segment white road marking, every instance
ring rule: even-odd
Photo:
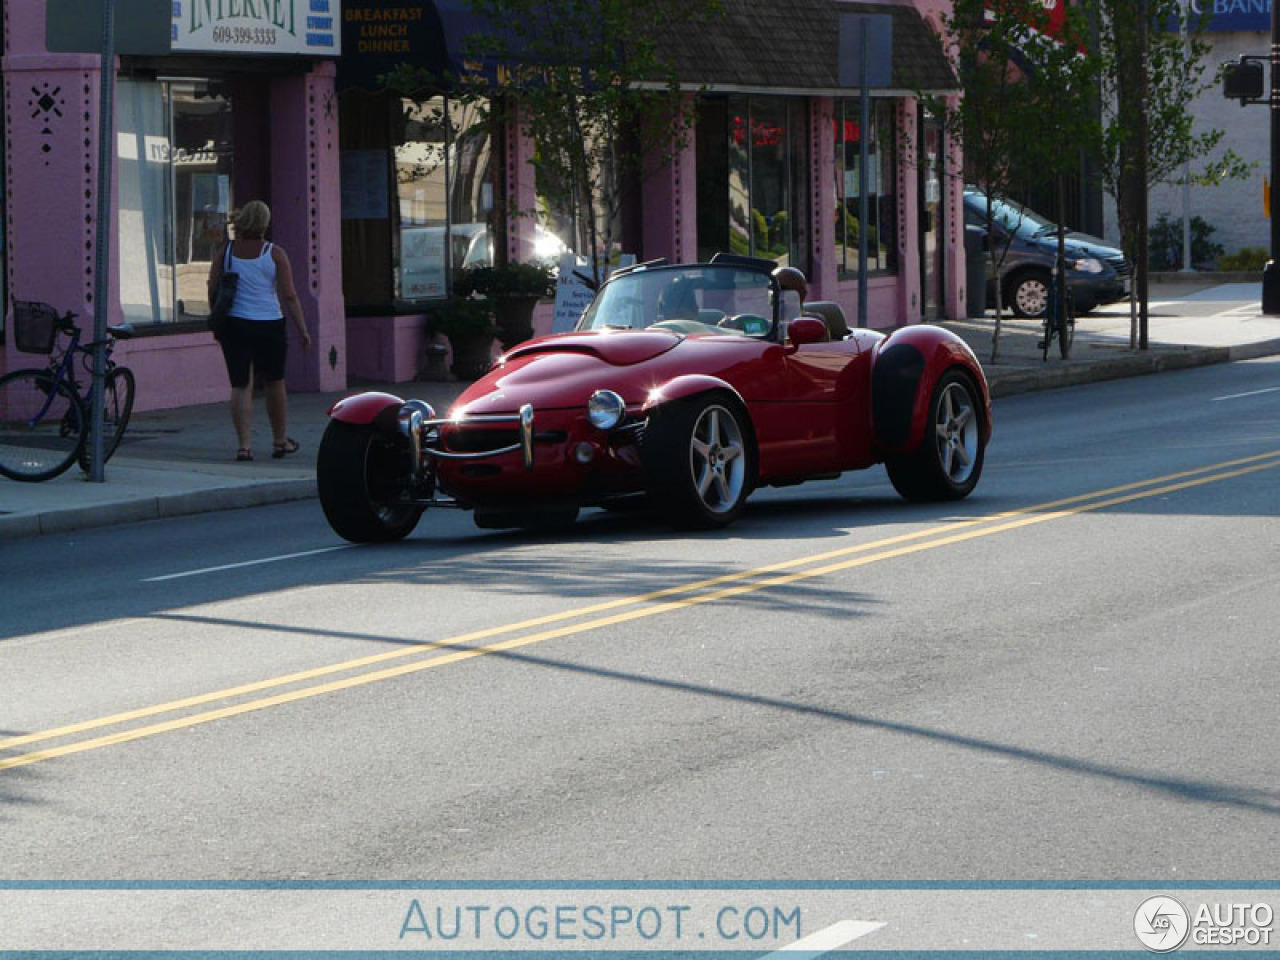
[[[1221,396],[1212,398],[1210,402],[1215,402],[1247,397],[1274,392],[1280,391],[1280,387],[1271,387],[1247,392]]]
[[[815,957],[834,950],[853,940],[871,933],[885,926],[884,922],[843,920],[816,932],[763,957],[761,960],[798,960],[797,953],[809,957]]]
[[[186,571],[148,578],[144,578],[141,582],[158,582],[196,576],[228,570],[312,556],[334,551],[348,549],[354,546],[353,544],[343,544],[325,548],[221,565]]]

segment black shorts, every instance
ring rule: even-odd
[[[285,373],[286,343],[284,318],[274,321],[252,321],[232,316],[227,318],[224,330],[219,338],[231,386],[236,389],[250,386],[251,374],[256,373],[265,382],[283,380]]]

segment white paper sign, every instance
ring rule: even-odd
[[[572,331],[594,297],[590,267],[571,254],[564,254],[559,261],[559,274],[557,279],[552,333]]]

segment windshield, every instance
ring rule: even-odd
[[[586,330],[658,328],[689,334],[737,334],[750,337],[767,337],[774,328],[773,280],[767,273],[729,265],[704,265],[699,267],[655,268],[639,269],[610,280],[600,291],[579,322],[577,329]]]
[[[992,202],[992,212],[993,220],[1007,231],[1025,238],[1034,238],[1056,230],[1056,225],[1028,208],[995,198]],[[986,198],[978,193],[968,196],[968,202],[981,219],[986,217]]]

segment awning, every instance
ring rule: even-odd
[[[443,76],[454,70],[440,16],[434,3],[403,0],[342,0],[342,56],[338,62],[337,84],[339,89],[360,88],[371,90],[379,89],[384,85],[377,79],[403,64],[410,63]]]
[[[796,0],[783,4],[770,0],[731,0],[720,15],[711,15],[703,23],[684,22],[661,39],[661,54],[672,62],[680,81],[691,89],[846,96],[858,89],[840,82],[840,14],[887,14],[893,18],[892,74],[888,84],[874,89],[886,94],[939,93],[959,90],[959,85],[944,54],[941,41],[909,2],[893,3],[834,0]],[[380,89],[378,77],[407,62],[444,80],[463,71],[468,36],[493,31],[472,13],[468,0],[438,0],[412,3],[407,0],[343,0],[343,54],[338,64],[338,88]],[[481,64],[482,71],[493,74],[494,64]]]
[[[465,72],[479,72],[492,78],[496,76],[496,63],[486,59],[478,63],[468,55],[468,38],[478,35],[502,35],[502,27],[495,28],[474,13],[467,0],[343,0],[343,55],[338,65],[338,89],[380,89],[383,85],[378,78],[405,64],[415,67],[445,87]],[[518,37],[507,30],[507,42],[513,49],[520,46]]]

